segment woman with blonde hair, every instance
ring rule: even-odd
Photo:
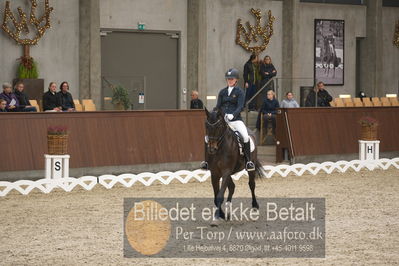
[[[268,123],[272,122],[272,127],[273,135],[275,135],[276,123],[276,118],[277,108],[280,108],[279,103],[277,99],[275,99],[275,94],[273,90],[269,90],[267,93],[267,97],[264,101],[258,116],[257,124],[256,126],[259,131],[260,129],[260,119],[263,119],[264,123],[264,127],[266,128],[268,127]]]

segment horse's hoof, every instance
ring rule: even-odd
[[[232,203],[228,201],[228,202],[225,203],[225,215],[226,219],[229,219],[230,217],[230,212],[232,209]]]
[[[221,218],[214,218],[211,223],[211,225],[210,223],[211,227],[218,227],[223,221],[223,219]]]

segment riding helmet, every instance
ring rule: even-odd
[[[225,77],[226,79],[231,78],[239,79],[239,71],[237,69],[233,68],[230,69],[226,72]]]

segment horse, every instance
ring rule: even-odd
[[[245,168],[245,161],[244,156],[240,154],[239,142],[236,133],[230,127],[224,119],[224,115],[222,111],[218,109],[211,112],[205,109],[207,118],[205,123],[208,140],[206,152],[206,159],[208,163],[208,168],[211,173],[211,180],[214,192],[214,202],[216,209],[211,226],[217,226],[221,220],[226,219],[226,216],[222,209],[222,204],[224,200],[224,193],[228,187],[228,194],[226,204],[226,212],[229,210],[234,192],[235,186],[231,175],[237,173]],[[251,158],[255,165],[255,171],[248,171],[249,180],[248,184],[251,191],[252,199],[252,208],[259,209],[258,203],[256,199],[255,190],[255,179],[261,178],[266,176],[265,172],[257,157],[257,148],[251,154]],[[252,132],[250,136],[255,143],[255,139]],[[219,180],[222,179],[221,186]]]

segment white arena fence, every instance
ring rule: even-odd
[[[165,171],[156,173],[124,174],[118,176],[112,175],[103,175],[98,177],[90,176],[86,176],[78,178],[42,179],[36,181],[24,180],[13,182],[0,181],[0,197],[6,196],[10,191],[15,190],[24,195],[28,194],[35,189],[37,189],[44,193],[49,193],[55,189],[61,189],[67,192],[72,191],[76,186],[80,186],[87,191],[92,190],[97,184],[109,189],[113,188],[116,184],[120,184],[126,187],[132,187],[135,183],[139,182],[146,186],[150,186],[157,181],[165,185],[167,185],[176,180],[184,184],[194,179],[200,182],[206,181],[210,176],[210,172],[202,170],[189,171],[185,170],[181,170],[176,172]],[[386,170],[391,167],[399,169],[399,158],[384,159],[365,161],[358,160],[317,163],[269,166],[263,166],[266,173],[266,177],[270,178],[275,175],[285,177],[291,174],[298,176],[309,174],[315,175],[320,172],[324,172],[330,174],[334,172],[343,173],[351,169],[357,172],[364,169],[372,171],[376,169],[381,169]],[[232,176],[234,180],[238,180],[242,177],[248,175],[244,170]]]

